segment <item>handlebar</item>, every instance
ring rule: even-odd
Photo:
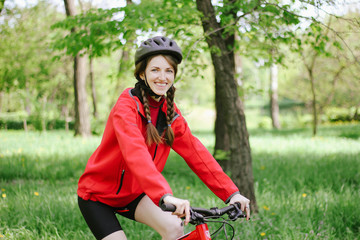
[[[207,221],[206,220],[206,218],[219,218],[225,214],[228,214],[230,220],[234,221],[239,218],[246,218],[246,216],[240,209],[240,203],[236,203],[231,205],[221,208],[220,209],[216,207],[208,209],[203,208],[191,207],[190,208],[190,215],[191,213],[190,222],[191,224],[195,224],[199,223]],[[176,205],[164,203],[160,206],[163,211],[174,212],[176,209]]]

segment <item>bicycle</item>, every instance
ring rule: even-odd
[[[237,204],[227,206],[220,209],[216,207],[210,209],[190,207],[190,224],[197,226],[194,230],[184,235],[176,240],[209,240],[214,239],[219,233],[222,228],[227,239],[228,236],[225,227],[227,225],[231,227],[232,231],[232,235],[230,239],[233,239],[235,235],[235,230],[233,226],[229,222],[230,220],[233,221],[237,220],[239,218],[246,218],[246,216],[240,209],[240,203],[235,203]],[[210,234],[207,223],[210,222],[218,222],[222,223],[222,226],[211,234]],[[163,203],[160,207],[164,211],[174,212],[176,209],[175,205]],[[227,213],[228,218],[221,217]],[[221,221],[213,220],[221,218]]]

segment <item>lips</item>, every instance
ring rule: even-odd
[[[168,84],[166,83],[155,83],[155,85],[160,87],[164,87]]]

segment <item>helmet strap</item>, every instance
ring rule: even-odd
[[[147,80],[146,75],[145,74],[145,79],[140,82],[140,85],[145,91],[147,93],[151,96],[155,96],[153,97],[158,98],[162,96],[160,95],[159,95],[154,92],[153,91],[150,87]]]

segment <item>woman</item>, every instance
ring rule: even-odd
[[[171,148],[184,158],[188,165],[213,192],[226,203],[240,202],[242,211],[246,210],[248,218],[250,217],[249,200],[241,195],[235,185],[223,171],[209,152],[191,133],[185,120],[174,102],[175,87],[173,85],[177,70],[177,66],[182,60],[182,53],[176,42],[166,37],[158,36],[144,41],[137,50],[135,56],[135,76],[138,81],[134,88],[125,90],[121,95],[110,113],[100,145],[89,159],[84,174],[80,177],[77,191],[80,209],[89,227],[97,239],[127,239],[116,217],[116,213],[147,225],[156,230],[164,239],[169,240],[175,239],[183,235],[183,225],[180,217],[185,217],[185,224],[189,223],[190,213],[190,201],[174,197],[171,188],[161,173],[164,167]],[[163,203],[173,203],[176,207],[175,213],[163,212],[158,206]]]

